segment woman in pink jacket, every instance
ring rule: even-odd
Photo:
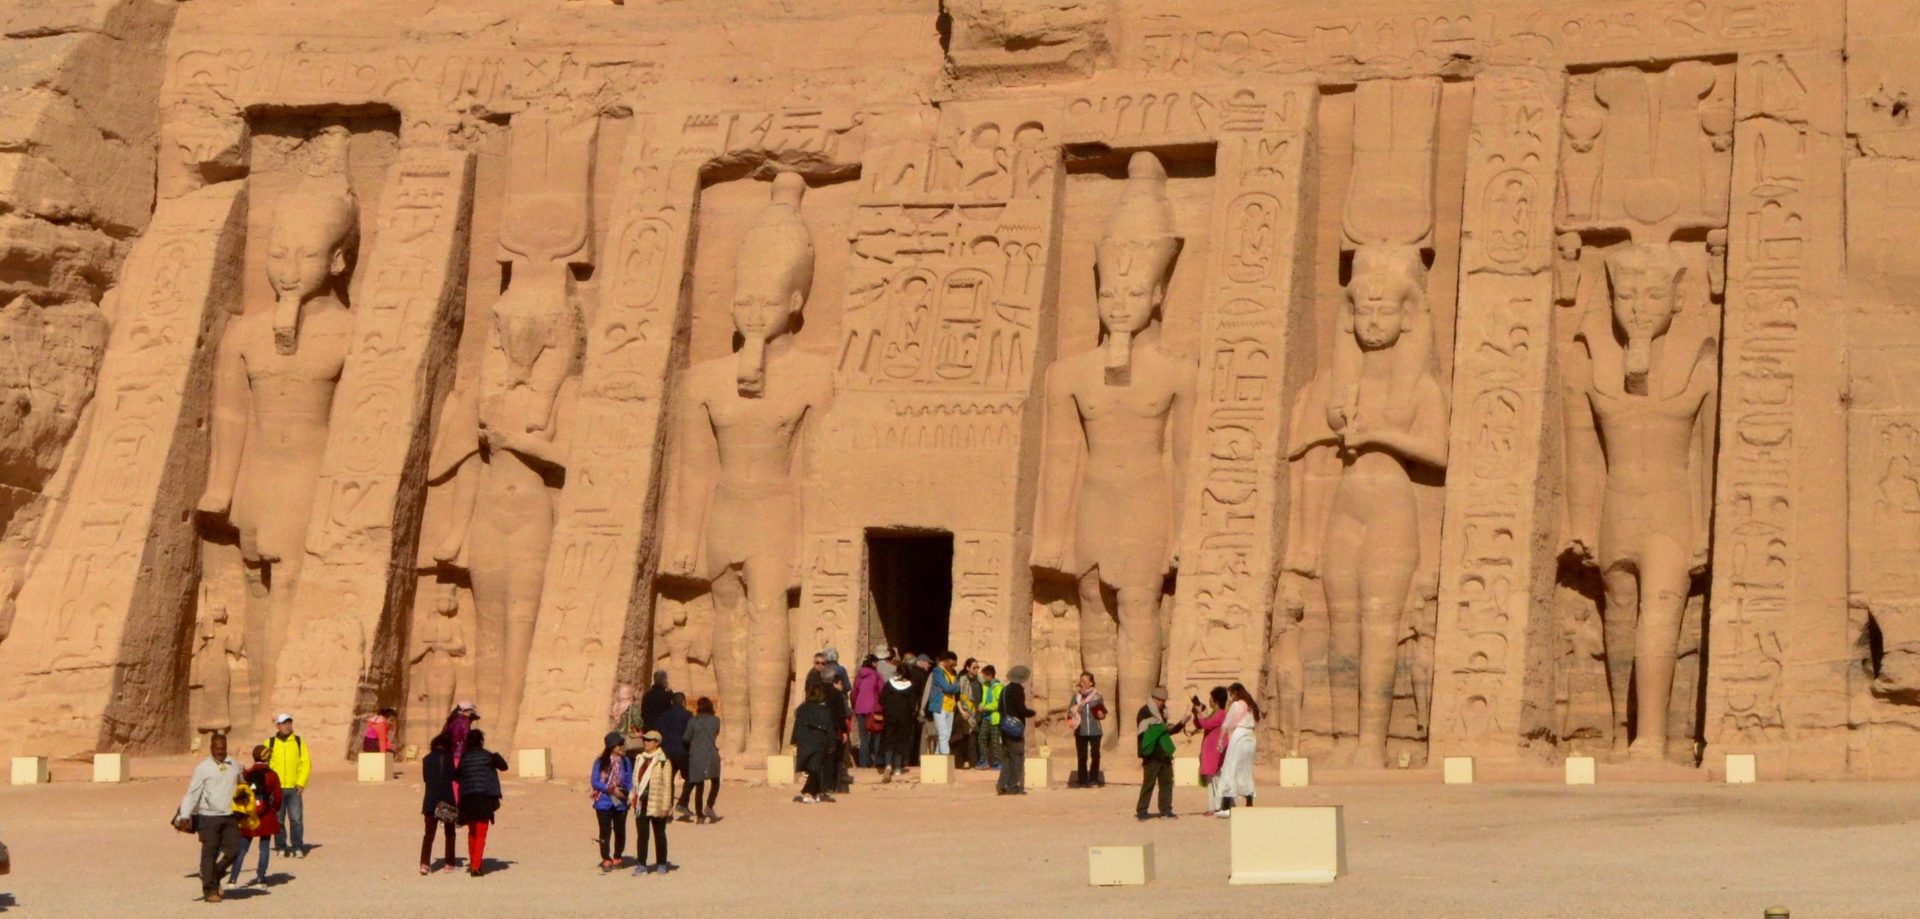
[[[1219,774],[1224,758],[1224,746],[1219,741],[1229,701],[1229,694],[1224,686],[1215,686],[1210,693],[1211,708],[1204,710],[1195,699],[1194,716],[1188,729],[1189,733],[1202,733],[1200,748],[1200,768],[1202,780],[1208,789],[1207,816],[1212,816],[1221,806]]]
[[[881,746],[881,732],[868,723],[881,711],[881,691],[885,681],[877,669],[877,657],[869,654],[862,662],[855,677],[852,690],[853,700],[853,719],[857,735],[856,760],[857,767],[882,767]]]

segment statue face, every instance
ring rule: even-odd
[[[1420,293],[1411,281],[1396,271],[1371,271],[1355,275],[1347,290],[1353,316],[1355,337],[1365,350],[1379,350],[1393,347],[1405,331],[1409,304]]]
[[[1111,334],[1133,335],[1145,329],[1150,323],[1164,290],[1142,273],[1123,275],[1116,273],[1111,279],[1103,272],[1097,294],[1098,311],[1103,326]]]
[[[736,328],[745,339],[771,340],[789,330],[793,316],[799,312],[803,302],[803,292],[795,289],[777,272],[763,271],[742,271],[738,279],[731,311]]]
[[[1613,279],[1613,309],[1614,317],[1630,340],[1647,341],[1666,333],[1671,325],[1674,314],[1678,275],[1660,270],[1645,270],[1618,274]]]
[[[271,233],[267,253],[267,270],[271,286],[277,299],[306,301],[324,291],[334,276],[345,269],[345,257],[340,240],[331,239],[322,221],[291,215],[276,221]]]

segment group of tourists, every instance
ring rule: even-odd
[[[917,765],[922,755],[954,756],[956,768],[998,770],[998,795],[1025,795],[1025,736],[1038,713],[1027,705],[1028,667],[1014,666],[1002,682],[994,665],[945,651],[932,658],[883,647],[866,656],[851,678],[832,648],[815,655],[791,723],[796,769],[807,776],[796,803],[830,803],[851,786],[850,768],[873,768],[887,784]],[[668,858],[669,823],[717,824],[721,772],[720,725],[712,699],[700,696],[689,711],[686,695],[671,689],[667,672],[658,670],[643,696],[622,684],[609,715],[613,724],[590,768],[588,784],[603,874],[626,866],[627,816],[634,818],[637,877],[676,870]],[[254,884],[267,884],[271,853],[304,858],[304,797],[312,758],[289,713],[279,715],[274,734],[251,751],[252,763],[244,768],[228,758],[228,739],[219,733],[209,737],[209,757],[197,765],[173,824],[200,837],[202,898],[219,903],[222,879],[237,886],[249,848],[259,846]],[[1239,800],[1251,806],[1259,706],[1241,683],[1192,697],[1185,717],[1170,721],[1167,690],[1155,688],[1134,718],[1143,779],[1135,811],[1136,819],[1172,818],[1174,736],[1199,734],[1200,772],[1208,790],[1207,815],[1226,817]],[[440,872],[457,872],[456,825],[467,829],[469,876],[483,876],[488,833],[503,799],[499,774],[509,766],[501,754],[489,749],[474,704],[462,700],[450,712],[420,763],[424,787],[419,872],[431,875],[436,835],[444,841]],[[1082,673],[1067,709],[1066,724],[1075,741],[1076,763],[1069,788],[1105,787],[1100,755],[1110,713],[1092,673]],[[364,753],[392,752],[396,712],[385,708],[369,720],[361,741]]]
[[[172,824],[181,832],[197,834],[201,844],[200,875],[203,900],[221,902],[223,878],[229,886],[239,884],[248,849],[259,848],[252,885],[266,885],[272,853],[303,859],[309,851],[304,838],[304,792],[311,773],[311,757],[303,739],[295,733],[292,715],[282,714],[275,719],[275,733],[251,749],[250,764],[243,767],[228,757],[228,738],[218,733],[208,738],[209,757],[196,766]]]

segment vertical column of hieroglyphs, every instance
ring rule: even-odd
[[[196,538],[190,513],[205,476],[205,429],[216,326],[237,301],[246,207],[245,183],[236,181],[212,186],[163,202],[124,266],[114,322],[91,411],[91,436],[65,501],[18,599],[19,616],[0,654],[0,731],[18,752],[69,755],[105,748],[164,746],[185,737],[185,670],[178,665],[188,637],[179,611],[188,607],[196,576]]]
[[[352,337],[334,403],[305,549],[306,555],[273,697],[276,710],[299,709],[309,738],[343,739],[359,708],[375,700],[360,698],[363,685],[380,692],[397,676],[401,621],[411,607],[416,580],[410,573],[417,546],[432,406],[440,395],[442,369],[451,367],[466,276],[473,166],[472,154],[445,149],[407,148],[392,168],[381,199],[370,261],[353,307]]]
[[[1845,667],[1853,666],[1845,626],[1845,416],[1841,409],[1844,336],[1824,317],[1837,317],[1842,251],[1842,64],[1832,52],[1745,56],[1739,61],[1735,155],[1727,283],[1721,431],[1714,527],[1712,605],[1705,718],[1708,753],[1760,751],[1763,769],[1779,767],[1792,743],[1787,769],[1795,775],[1835,774],[1845,767]]]
[[[1552,506],[1558,439],[1553,370],[1553,210],[1563,77],[1531,67],[1489,68],[1476,76],[1466,178],[1446,506],[1442,536],[1432,733],[1435,755],[1511,756],[1545,714],[1540,691],[1552,648],[1551,594],[1555,567]]]
[[[1308,127],[1314,123],[1318,94],[1310,86],[1280,85],[1235,89],[1220,102],[1206,297],[1203,309],[1199,381],[1191,457],[1183,500],[1176,602],[1169,643],[1170,670],[1164,681],[1180,697],[1234,681],[1257,687],[1265,652],[1279,550],[1278,538],[1287,507],[1282,478],[1287,421],[1285,394],[1296,390],[1312,347],[1311,334],[1291,334],[1307,322],[1312,213],[1303,196],[1315,185]]]
[[[685,323],[688,298],[683,294],[701,168],[725,140],[713,116],[638,113],[621,159],[612,225],[608,231],[598,305],[589,319],[564,489],[560,495],[539,619],[530,653],[516,745],[585,751],[597,745],[625,642],[645,637],[645,624],[636,618],[647,603],[654,561],[651,545],[662,453],[661,425],[670,371],[684,342],[677,332]]]

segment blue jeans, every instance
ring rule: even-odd
[[[259,842],[259,851],[256,875],[256,880],[265,881],[270,859],[271,847],[265,838],[258,839],[243,837],[239,851],[234,859],[228,880],[229,885],[238,884],[248,849],[252,844]]]
[[[939,755],[950,755],[950,740],[955,718],[954,712],[948,711],[933,712],[933,717],[937,734],[937,744],[935,752]]]
[[[274,847],[290,854],[297,852],[305,852],[304,833],[303,788],[284,788],[283,793],[283,802],[280,813],[280,828],[276,833],[274,839]]]
[[[857,766],[864,768],[881,766],[883,761],[882,750],[882,737],[880,732],[872,732],[867,729],[865,715],[856,715],[854,719],[858,742],[855,751]]]

